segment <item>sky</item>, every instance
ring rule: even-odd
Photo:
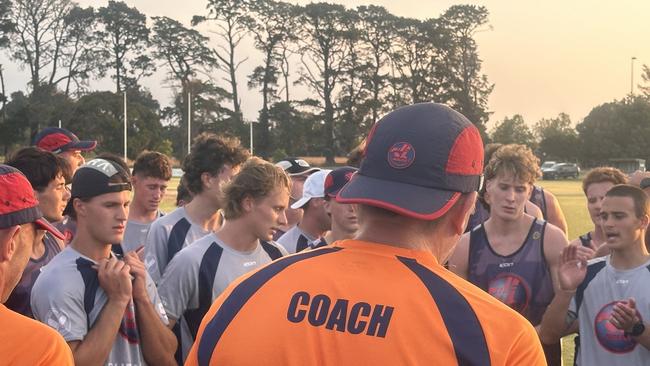
[[[521,114],[530,126],[542,118],[552,118],[561,113],[568,113],[574,123],[580,123],[594,106],[622,98],[630,93],[632,70],[632,57],[636,57],[634,64],[634,85],[641,83],[641,65],[650,63],[650,47],[647,42],[650,35],[650,0],[611,1],[577,0],[516,1],[500,0],[469,1],[427,0],[404,0],[396,1],[376,0],[366,1],[349,0],[331,2],[344,4],[348,7],[371,4],[384,6],[394,15],[424,19],[437,17],[453,4],[472,4],[485,6],[489,12],[489,27],[475,36],[483,63],[483,72],[495,87],[489,99],[489,109],[492,113],[488,127],[507,116]],[[148,16],[168,16],[188,25],[192,16],[206,14],[207,0],[125,0],[128,5],[136,7]],[[245,90],[245,78],[262,59],[250,42],[243,42],[240,56],[249,58],[243,65],[239,76],[243,111],[246,118],[254,120],[261,105],[261,97],[257,91]],[[26,88],[28,73],[9,60],[6,53],[0,54],[0,61],[5,71],[5,82],[8,93]],[[163,84],[164,74],[159,72],[142,82],[163,105],[169,104],[172,90]],[[98,90],[112,90],[114,86],[110,80],[92,81],[91,88]],[[78,0],[81,6],[104,7],[108,1]],[[293,89],[294,97],[299,97],[305,90]],[[309,1],[289,1],[304,4]]]

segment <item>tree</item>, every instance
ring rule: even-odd
[[[259,117],[257,129],[258,134],[256,152],[263,157],[268,157],[271,152],[271,146],[269,116],[269,105],[277,99],[277,90],[279,67],[282,60],[282,45],[292,38],[292,28],[295,10],[291,4],[269,0],[254,0],[248,3],[255,20],[249,23],[250,31],[253,36],[256,48],[263,53],[263,64],[256,67],[250,76],[248,86],[252,88],[259,87],[262,97],[262,106]]]
[[[485,124],[489,118],[488,105],[488,98],[494,87],[488,80],[486,75],[481,74],[481,67],[482,61],[479,57],[477,44],[474,37],[477,32],[484,30],[487,25],[489,12],[485,7],[472,5],[453,5],[438,20],[450,38],[449,48],[450,52],[446,55],[451,69],[448,77],[451,82],[449,88],[453,101],[452,106],[464,115],[478,127],[481,132],[485,137]]]
[[[510,118],[506,116],[503,121],[498,122],[494,128],[491,134],[492,141],[496,143],[508,144],[512,143],[521,144],[534,148],[535,142],[534,135],[524,121],[523,117],[517,114]]]
[[[153,56],[163,61],[167,69],[168,81],[175,85],[180,85],[180,92],[177,92],[176,98],[179,99],[179,103],[174,103],[174,107],[179,109],[173,114],[178,117],[180,126],[187,127],[188,92],[193,92],[192,82],[199,73],[208,73],[217,65],[217,59],[212,49],[207,46],[208,38],[202,35],[198,31],[184,27],[180,22],[166,17],[154,17],[153,35],[151,42],[154,47]],[[179,145],[177,151],[182,152],[187,151]]]
[[[650,68],[649,66],[644,64],[643,66],[642,79],[644,83],[644,85],[639,85],[639,88],[645,97],[650,98]]]
[[[574,161],[578,159],[579,143],[578,136],[576,131],[573,127],[569,115],[561,112],[556,118],[548,119],[543,119],[537,122],[534,127],[534,131],[539,143],[539,153],[546,159],[568,161]]]
[[[151,75],[155,68],[152,59],[144,52],[149,46],[149,30],[146,25],[146,16],[134,7],[130,7],[124,2],[111,0],[106,7],[99,8],[97,14],[101,27],[95,33],[96,38],[102,41],[100,55],[104,70],[113,69],[115,73],[112,78],[116,81],[116,92],[120,93],[126,89],[134,87],[142,77]]]
[[[635,158],[650,159],[650,151],[647,147],[650,140],[650,103],[643,95],[619,101],[615,101],[595,107],[582,122],[576,126],[580,142],[580,158],[583,165],[592,166],[606,164],[610,158]]]
[[[365,61],[367,65],[367,72],[364,76],[366,87],[370,92],[371,96],[368,107],[371,109],[371,123],[377,122],[380,112],[384,110],[382,92],[388,81],[389,74],[386,70],[389,60],[390,48],[394,35],[391,31],[394,26],[395,17],[384,8],[379,6],[370,5],[357,7],[357,14],[359,18],[359,28],[364,30],[359,35],[361,43],[361,47],[366,55]]]
[[[78,92],[84,90],[88,85],[88,80],[94,75],[100,74],[101,64],[96,56],[97,48],[97,43],[92,31],[96,28],[96,17],[93,7],[83,8],[75,6],[65,15],[64,22],[66,27],[66,31],[62,40],[61,57],[60,55],[61,67],[66,70],[65,74],[55,80],[53,74],[50,80],[52,84],[56,85],[65,80],[65,86],[64,91],[66,95],[70,95],[73,83]]]
[[[236,116],[234,112],[222,104],[230,101],[231,94],[225,90],[209,82],[205,82],[197,79],[192,79],[187,86],[192,95],[192,101],[191,108],[192,114],[191,133],[193,137],[205,131],[230,134],[242,138],[247,135],[246,128]],[[173,106],[163,109],[162,116],[166,123],[165,128],[166,132],[165,136],[172,141],[176,157],[181,160],[187,152],[187,128],[186,121],[187,112],[183,105],[184,101],[182,91],[175,94]]]
[[[300,74],[299,82],[307,86],[317,94],[321,102],[323,126],[323,137],[325,144],[324,153],[327,164],[334,164],[334,119],[335,107],[334,102],[337,98],[341,75],[349,54],[349,48],[347,42],[347,35],[346,18],[348,14],[343,6],[325,3],[310,3],[303,8],[300,17],[300,24],[299,33],[302,68]]]
[[[8,46],[10,39],[10,34],[14,29],[14,24],[11,18],[11,0],[0,0],[0,49]]]
[[[123,128],[123,95],[105,91],[92,93],[85,95],[78,100],[69,121],[66,126],[80,135],[87,136],[93,136],[98,142],[98,151],[105,151],[120,154],[123,150],[123,137],[121,132]],[[165,147],[168,143],[162,137],[162,126],[158,115],[157,102],[147,93],[132,89],[127,94],[128,103],[127,116],[127,130],[129,138],[127,156],[133,160],[142,150],[157,150],[161,147]]]
[[[212,32],[218,36],[219,44],[215,53],[220,62],[219,69],[227,74],[225,80],[230,84],[234,111],[236,115],[241,117],[241,103],[238,92],[237,73],[238,68],[249,58],[247,57],[239,61],[236,56],[236,49],[247,34],[252,25],[253,18],[248,15],[249,11],[247,3],[237,0],[209,0],[208,5],[208,16],[194,16],[191,24],[196,25],[205,21],[210,21],[215,24],[217,30]]]
[[[30,72],[30,81],[32,88],[36,89],[48,79],[51,85],[56,74],[65,32],[65,18],[74,6],[69,0],[14,0],[11,16],[15,31],[10,34],[12,47],[11,52],[12,58],[27,66]],[[46,68],[50,68],[49,76],[43,75],[47,73]]]

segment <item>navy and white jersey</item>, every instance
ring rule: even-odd
[[[61,248],[58,242],[51,233],[46,231],[43,238],[44,252],[40,258],[36,259],[30,257],[29,261],[22,274],[21,278],[5,303],[6,307],[12,310],[28,317],[33,318],[33,314],[30,304],[31,292],[34,284],[41,272],[41,268],[50,262],[57,254],[61,252]]]
[[[176,357],[180,364],[185,359],[193,343],[201,321],[207,311],[216,297],[220,295],[231,282],[246,273],[262,266],[289,253],[279,245],[273,242],[260,241],[254,250],[247,252],[236,251],[218,238],[215,234],[211,233],[197,241],[190,246],[181,250],[172,260],[167,267],[159,285],[159,292],[167,314],[173,319],[177,320],[174,331],[178,338],[179,345]]]
[[[544,193],[544,189],[540,186],[534,185],[529,200],[541,209],[542,215],[545,220],[547,219],[547,205]]]
[[[310,246],[311,249],[315,249],[323,247],[329,245],[329,244],[325,239],[324,237],[317,240],[313,243]]]
[[[126,225],[121,245],[123,253],[134,251],[145,245],[146,240],[149,229],[154,221],[147,223],[142,223],[131,220],[129,220]],[[161,211],[157,211],[155,220],[165,215],[162,211]]]
[[[170,213],[156,220],[152,223],[146,238],[145,247],[145,264],[149,273],[156,284],[160,281],[167,265],[176,254],[183,248],[211,232],[191,222],[184,207],[179,207]]]
[[[33,288],[31,298],[31,304],[35,319],[48,325],[60,333],[67,342],[83,340],[91,329],[101,313],[108,300],[107,295],[100,286],[96,270],[92,267],[97,263],[68,246],[44,267]],[[106,365],[145,365],[134,304],[131,300],[126,309],[112,348],[108,358],[105,362]],[[168,320],[153,282],[148,276],[147,281],[147,290],[152,303],[163,323],[168,324]]]
[[[589,263],[585,280],[578,288],[570,306],[569,311],[578,316],[580,341],[580,346],[576,354],[576,365],[602,365],[613,366],[650,365],[650,350],[639,344],[631,337],[627,336],[610,322],[613,306],[618,302],[634,297],[640,318],[647,324],[650,320],[650,260],[637,268],[626,270],[618,270],[610,265],[610,256],[593,259]]]
[[[303,250],[308,247],[312,246],[319,238],[313,238],[311,237],[303,231],[296,225],[290,229],[276,241],[281,245],[291,254],[299,252]]]
[[[549,268],[545,259],[543,246],[546,221],[534,219],[526,238],[518,250],[511,254],[504,256],[497,254],[490,244],[483,224],[472,230],[470,234],[470,240],[468,270],[468,280],[520,313],[534,325],[539,324],[546,309],[554,296],[553,284]]]

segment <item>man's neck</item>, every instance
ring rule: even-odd
[[[212,200],[200,194],[195,196],[191,202],[184,206],[187,214],[193,223],[201,227],[206,231],[216,231],[219,227],[219,213],[218,211],[220,207],[214,204]]]
[[[324,239],[328,244],[332,244],[336,241],[341,240],[350,239],[354,237],[354,233],[350,233],[343,230],[337,226],[333,224],[332,225],[332,229],[325,234]]]
[[[602,226],[596,225],[595,224],[594,230],[590,233],[592,242],[598,247],[599,247],[605,243],[606,239]]]
[[[110,257],[111,248],[111,244],[107,244],[99,242],[92,237],[83,227],[80,227],[78,222],[77,231],[72,241],[69,245],[75,250],[85,256],[97,262],[102,259]]]
[[[313,239],[321,237],[326,231],[321,228],[317,219],[312,216],[305,213],[302,220],[298,225],[298,228],[308,235]]]
[[[227,220],[215,234],[224,244],[237,251],[244,252],[249,252],[255,249],[259,243],[258,238],[249,231],[249,226],[245,220],[239,219]]]
[[[632,245],[627,246],[624,248],[611,250],[610,263],[615,269],[622,270],[629,270],[640,266],[650,260],[650,256],[643,240],[642,239],[637,241]]]
[[[147,210],[143,205],[139,204],[134,200],[130,205],[129,209],[129,213],[128,220],[140,223],[147,224],[153,222],[158,216],[158,210]]]

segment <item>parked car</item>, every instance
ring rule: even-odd
[[[547,170],[551,168],[558,163],[554,161],[545,161],[541,166],[540,168],[542,172],[542,173]]]
[[[580,169],[577,164],[573,163],[558,163],[547,169],[542,169],[543,179],[551,180],[555,179],[578,178],[580,173]]]

